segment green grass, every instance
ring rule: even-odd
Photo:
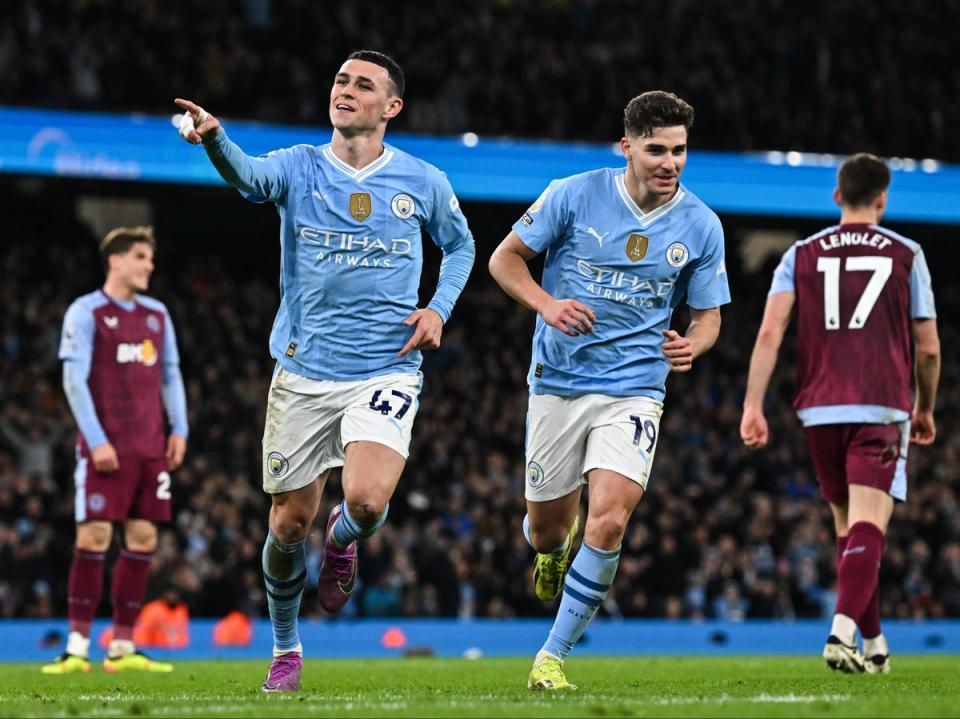
[[[179,662],[173,675],[106,674],[98,667],[86,675],[43,676],[36,664],[0,664],[0,717],[39,716],[271,717],[306,716],[392,717],[396,716],[511,717],[704,716],[717,717],[792,716],[815,717],[959,716],[960,712],[960,656],[895,656],[891,675],[841,675],[828,671],[817,657],[759,657],[576,658],[567,662],[567,676],[581,688],[576,692],[560,694],[534,693],[525,688],[528,659],[444,659],[422,658],[358,661],[307,660],[301,694],[294,696],[262,695],[259,690],[268,663],[248,661]]]

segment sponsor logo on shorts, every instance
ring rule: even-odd
[[[87,504],[89,509],[94,512],[100,512],[106,507],[106,499],[104,495],[100,493],[92,493],[87,500]]]
[[[535,488],[541,485],[544,480],[544,473],[540,465],[534,461],[528,463],[527,474],[527,481],[530,486]]]
[[[678,268],[684,265],[689,258],[689,250],[683,243],[677,242],[672,244],[667,248],[666,255],[666,259],[671,266]]]
[[[268,455],[267,464],[268,473],[274,478],[280,478],[289,470],[289,462],[280,452],[274,451]]]

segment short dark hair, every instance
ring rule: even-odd
[[[405,90],[405,80],[403,72],[400,66],[394,59],[382,52],[370,50],[360,50],[352,52],[348,57],[348,60],[355,59],[373,63],[382,67],[388,71],[388,75],[393,85],[396,96],[402,98]]]
[[[858,153],[847,158],[842,162],[838,171],[837,182],[842,204],[851,208],[863,207],[870,204],[883,192],[888,188],[891,180],[891,173],[884,161],[874,155],[867,153]]]
[[[683,125],[688,131],[694,122],[694,110],[692,106],[673,93],[662,91],[649,91],[633,98],[627,105],[624,111],[624,126],[626,135],[636,137],[646,137],[652,135],[655,129]]]
[[[105,272],[109,272],[109,256],[118,254],[122,255],[129,251],[134,244],[143,243],[149,245],[154,251],[156,247],[156,242],[152,226],[139,226],[130,228],[126,227],[119,227],[112,230],[101,240],[99,247],[101,261]]]

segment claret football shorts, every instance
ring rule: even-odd
[[[663,406],[662,402],[646,397],[613,397],[606,395],[592,394],[575,397],[530,395],[527,418],[525,496],[528,501],[543,502],[565,496],[586,482],[587,472],[594,469],[606,469],[619,473],[646,488],[653,464]]]
[[[906,465],[909,443],[910,421],[886,424],[852,423],[806,426],[804,432],[822,495],[829,503],[842,504],[848,500],[848,485],[857,484],[872,487],[888,493],[896,500],[905,502],[907,491]]]
[[[171,477],[165,457],[118,456],[119,468],[112,472],[98,472],[87,449],[78,447],[76,468],[74,474],[75,498],[75,519],[77,523],[92,521],[122,522],[128,519],[143,519],[155,522],[169,522],[171,517]]]
[[[369,441],[384,445],[394,450],[406,459],[409,453],[412,428],[418,408],[422,377],[420,373],[391,374],[360,381],[313,380],[281,368],[275,372],[269,391],[263,440],[263,490],[270,494],[284,493],[304,487],[328,470],[344,465],[345,447],[352,441]]]

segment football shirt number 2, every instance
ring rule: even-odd
[[[888,257],[868,256],[854,256],[846,258],[844,271],[869,271],[873,273],[858,301],[847,326],[850,330],[863,328],[885,284],[892,273],[892,259]],[[837,257],[819,257],[817,263],[818,272],[824,273],[824,321],[826,330],[839,330],[840,314],[840,276],[842,259]]]

